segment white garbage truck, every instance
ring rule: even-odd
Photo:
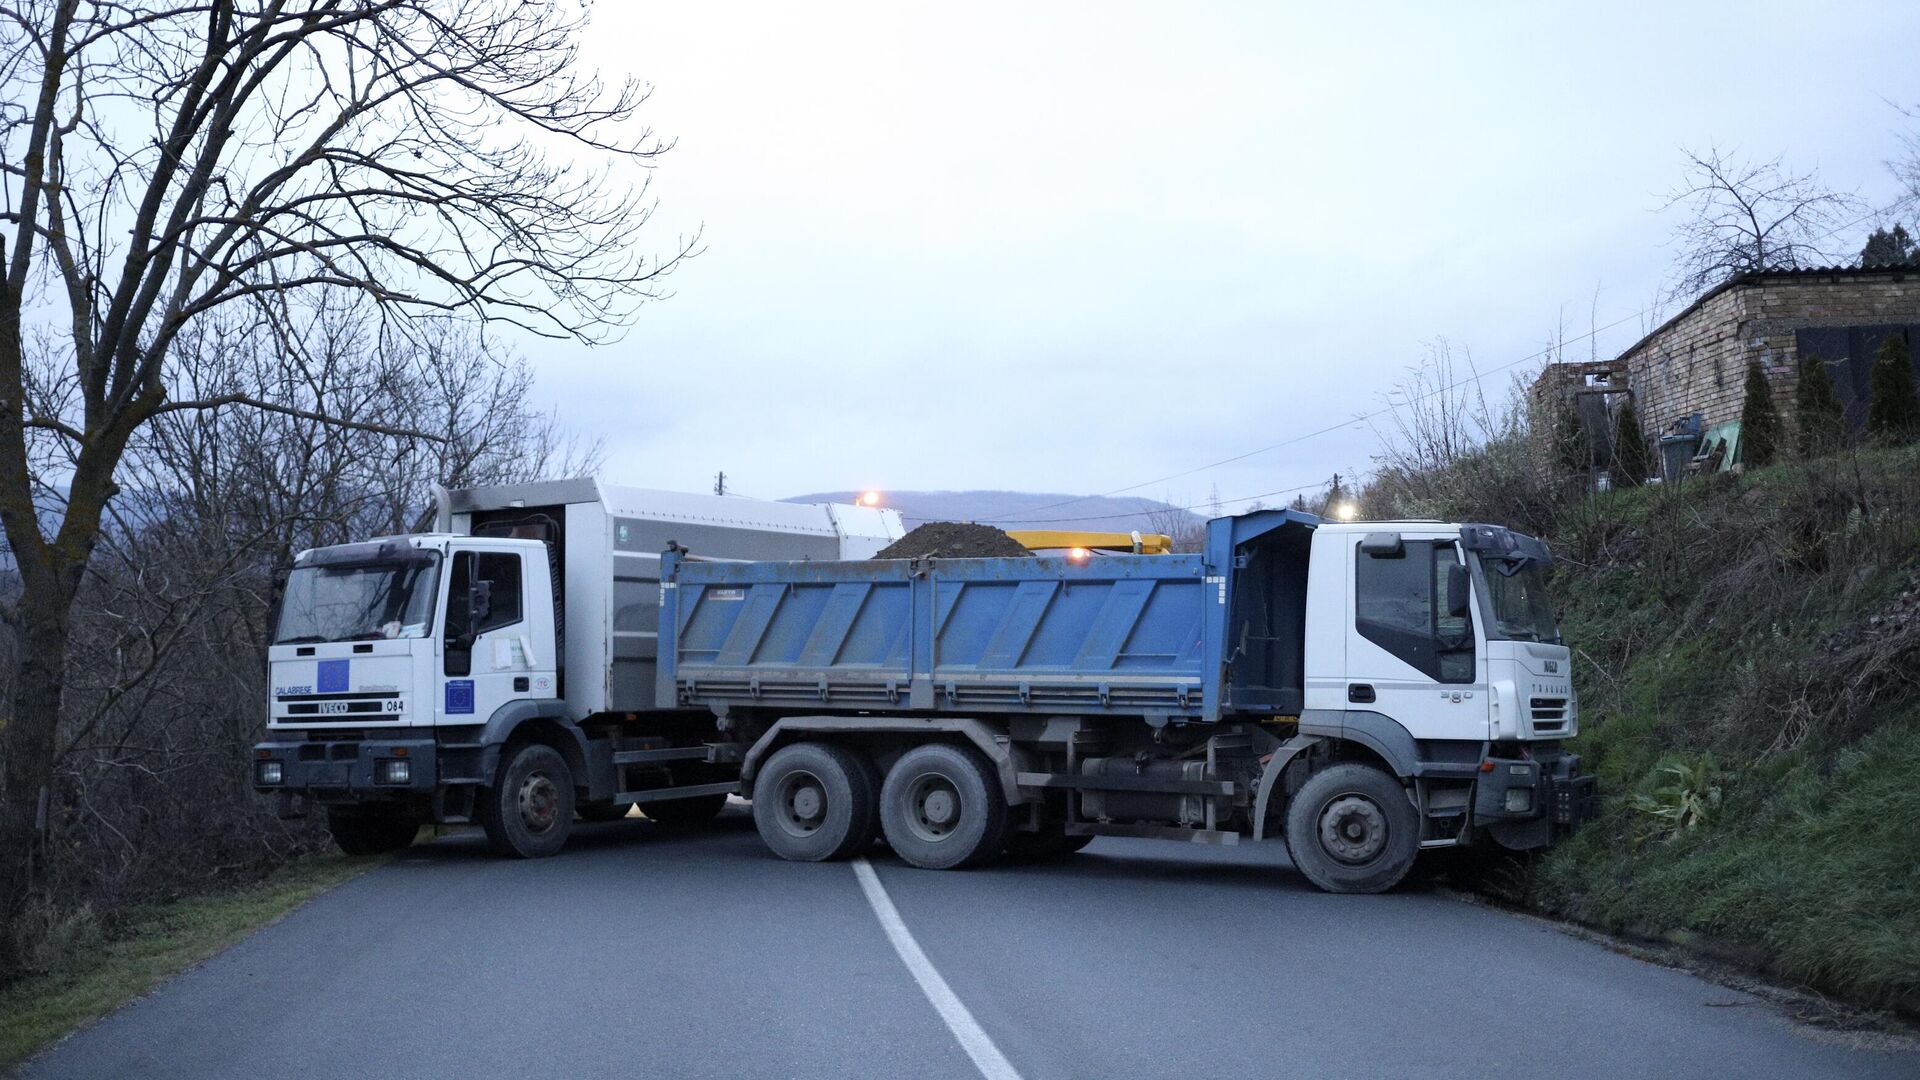
[[[421,822],[479,822],[501,852],[528,857],[558,852],[576,820],[619,816],[636,803],[653,819],[684,824],[713,817],[729,794],[749,795],[758,832],[775,854],[795,861],[849,857],[881,838],[908,864],[938,869],[1071,853],[1099,835],[1222,844],[1281,839],[1304,876],[1331,892],[1375,892],[1401,881],[1422,852],[1489,846],[1528,850],[1553,843],[1594,813],[1595,783],[1564,743],[1577,733],[1577,698],[1546,590],[1550,554],[1540,541],[1492,524],[1328,521],[1286,510],[1213,519],[1200,553],[873,559],[902,530],[897,514],[865,506],[804,506],[642,492],[569,481],[448,494],[437,532],[303,552],[287,584],[272,648],[270,740],[256,747],[254,784],[289,805],[320,803],[343,849],[373,852],[409,843]]]

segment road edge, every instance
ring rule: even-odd
[[[77,953],[57,970],[19,980],[0,993],[0,1076],[11,1077],[71,1037],[296,911],[314,899],[390,860],[390,856],[355,857],[327,855],[295,861],[248,885],[185,898],[145,909],[126,933]]]
[[[1489,895],[1447,884],[1433,884],[1433,892],[1456,901],[1513,916],[1640,961],[1686,973],[1731,990],[1757,997],[1782,1019],[1816,1041],[1844,1043],[1881,1052],[1920,1054],[1920,1024],[1902,1011],[1880,1009],[1828,997],[1808,987],[1789,984],[1753,961],[1741,949],[1714,949],[1711,940],[1694,934],[1677,940],[1616,931],[1556,915]]]

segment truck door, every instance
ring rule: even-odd
[[[540,662],[550,684],[553,658],[531,656],[533,639],[526,593],[527,576],[522,553],[463,550],[452,555],[444,622],[442,650],[444,685],[440,710],[444,723],[485,722],[497,708],[511,700],[534,696],[535,661]]]
[[[1353,547],[1353,585],[1346,654],[1348,673],[1347,711],[1375,711],[1395,719],[1418,739],[1485,740],[1488,734],[1488,695],[1469,595],[1465,563],[1457,544],[1449,540],[1407,539],[1392,550],[1367,550],[1367,543]]]

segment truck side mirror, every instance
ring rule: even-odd
[[[1466,567],[1458,564],[1452,564],[1447,569],[1446,589],[1447,609],[1449,617],[1464,618],[1469,614],[1470,602],[1469,580]]]

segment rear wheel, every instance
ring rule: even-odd
[[[776,752],[759,771],[754,784],[752,806],[756,827],[767,847],[782,858],[794,861],[820,861],[847,858],[871,844],[876,834],[876,794],[871,781],[871,770],[858,755],[844,748],[824,743],[804,742],[787,746]]]
[[[1287,807],[1286,841],[1289,853],[1300,872],[1322,890],[1337,893],[1378,893],[1394,887],[1411,869],[1419,851],[1419,815],[1397,779],[1371,766],[1349,763],[1334,765],[1311,776]]]
[[[403,849],[411,845],[420,828],[420,820],[413,815],[391,806],[329,806],[327,810],[327,823],[330,834],[343,853],[352,856],[375,855]]]
[[[679,826],[699,826],[711,822],[724,808],[727,798],[726,794],[717,794],[670,800],[653,801],[641,804],[641,811],[648,818],[662,825]]]
[[[570,834],[575,807],[575,793],[572,774],[562,754],[543,744],[528,744],[517,749],[500,767],[494,786],[481,794],[481,823],[492,845],[501,854],[524,858],[546,857],[559,852]]]
[[[927,744],[905,753],[888,773],[881,795],[881,822],[890,847],[908,863],[927,869],[948,869],[976,865],[999,854],[1007,839],[1008,808],[990,764],[976,750],[943,744]]]

